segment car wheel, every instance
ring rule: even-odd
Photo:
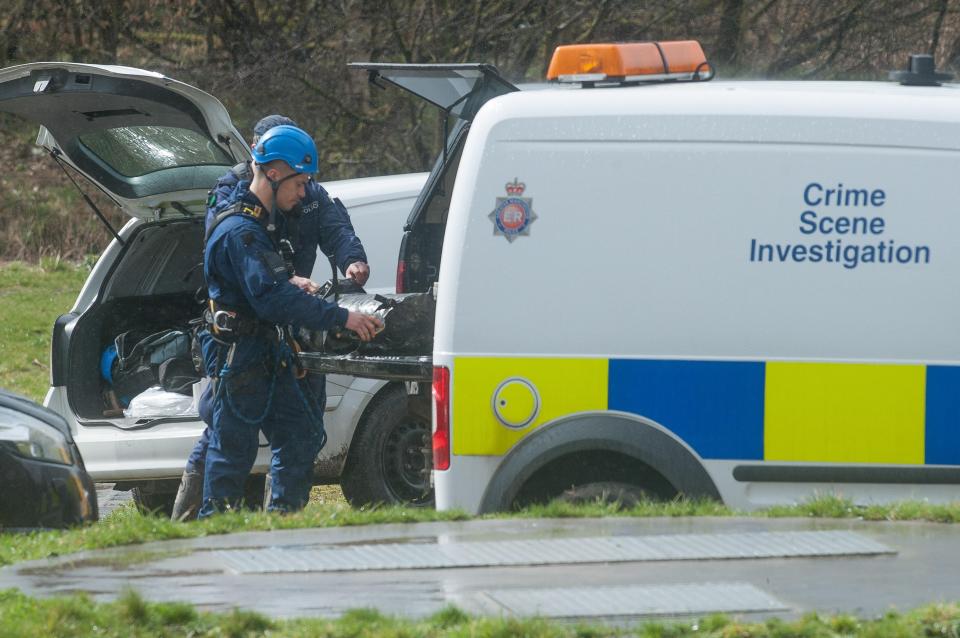
[[[176,497],[176,491],[170,492],[163,491],[159,492],[147,487],[138,486],[131,489],[131,495],[134,503],[139,510],[145,514],[151,514],[170,518]]]
[[[267,475],[263,474],[254,474],[249,476],[245,484],[244,501],[244,509],[252,511],[262,510],[269,500],[269,493],[267,493]]]
[[[391,386],[378,396],[364,414],[350,447],[349,458],[340,482],[344,495],[353,507],[377,503],[407,505],[417,507],[433,507],[434,495],[429,483],[429,472],[423,450],[430,445],[431,427],[429,421],[409,410],[405,389],[401,386]]]
[[[146,514],[156,514],[167,518],[171,517],[176,499],[179,482],[175,482],[173,486],[173,491],[163,491],[151,486],[136,486],[131,489],[132,499],[139,510]],[[254,511],[263,509],[265,496],[265,482],[266,476],[262,474],[249,475],[245,484],[244,495],[244,509]],[[198,511],[202,503],[198,502],[187,505]]]

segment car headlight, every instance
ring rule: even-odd
[[[0,445],[23,457],[69,465],[73,465],[73,456],[65,436],[59,430],[36,418],[0,405]]]

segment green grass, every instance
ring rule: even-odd
[[[263,531],[281,529],[317,528],[389,523],[463,520],[469,517],[461,512],[440,512],[399,507],[389,507],[369,509],[354,509],[345,504],[311,504],[301,512],[283,516],[273,513],[240,511],[230,512],[203,521],[175,522],[165,518],[141,514],[131,503],[115,510],[99,522],[68,530],[56,530],[18,534],[0,534],[0,565],[38,558],[61,555],[85,550],[143,543],[156,540],[180,539],[247,531]]]
[[[738,512],[712,501],[678,500],[664,503],[642,502],[633,508],[621,510],[614,504],[592,504],[578,505],[556,502],[515,512],[476,517],[458,511],[444,512],[395,506],[355,509],[344,503],[311,503],[301,512],[282,516],[263,512],[233,511],[204,521],[176,522],[164,518],[142,514],[131,504],[119,508],[98,523],[67,530],[57,530],[19,534],[0,534],[0,565],[72,553],[85,550],[137,544],[159,540],[190,538],[247,531],[336,527],[388,523],[407,523],[495,518],[516,518],[651,517],[725,516],[744,515],[759,517],[848,518],[878,521],[916,520],[949,523],[960,522],[960,503],[940,505],[911,501],[886,505],[858,506],[838,496],[824,495],[794,506],[783,506],[746,514]]]
[[[622,510],[615,504],[600,503],[581,505],[575,505],[559,501],[530,507],[509,516],[524,518],[599,517],[608,516],[654,517],[719,516],[747,516],[771,518],[793,517],[842,519],[847,518],[871,521],[922,521],[946,523],[960,523],[960,502],[945,504],[934,504],[922,501],[905,501],[880,505],[856,505],[850,500],[836,494],[822,494],[795,505],[774,506],[767,509],[746,513],[733,510],[716,501],[679,499],[665,502],[643,501],[633,508]]]
[[[296,637],[315,636],[361,638],[372,637],[402,638],[451,636],[477,638],[495,638],[517,636],[533,638],[590,638],[604,636],[632,636],[673,638],[699,636],[722,638],[747,637],[822,637],[849,636],[877,638],[896,638],[910,636],[933,636],[956,637],[960,634],[960,606],[953,604],[930,605],[905,613],[891,612],[875,619],[860,619],[845,615],[828,617],[812,614],[793,622],[772,619],[765,622],[743,623],[721,614],[684,622],[651,622],[628,627],[553,622],[542,618],[476,617],[450,606],[423,620],[410,620],[387,616],[370,609],[352,610],[336,620],[320,619],[271,620],[259,614],[240,610],[224,613],[202,613],[185,603],[149,603],[130,590],[113,603],[96,603],[83,595],[36,600],[14,590],[0,591],[0,636],[48,636],[52,638],[121,637],[135,635],[141,638],[176,636],[215,637]]]
[[[49,386],[49,355],[53,324],[56,318],[69,310],[89,272],[88,268],[76,266],[51,257],[41,261],[41,266],[32,266],[15,262],[0,267],[0,387],[22,394],[36,401],[41,401]]]

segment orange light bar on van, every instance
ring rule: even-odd
[[[688,80],[711,79],[713,72],[698,41],[677,41],[563,45],[556,48],[547,73],[547,79],[563,82],[645,81],[662,80]]]

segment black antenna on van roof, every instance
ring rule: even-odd
[[[910,86],[940,86],[944,82],[953,79],[953,74],[939,72],[935,70],[935,64],[933,56],[928,54],[911,54],[906,71],[889,71],[889,80],[898,81],[903,85]]]

